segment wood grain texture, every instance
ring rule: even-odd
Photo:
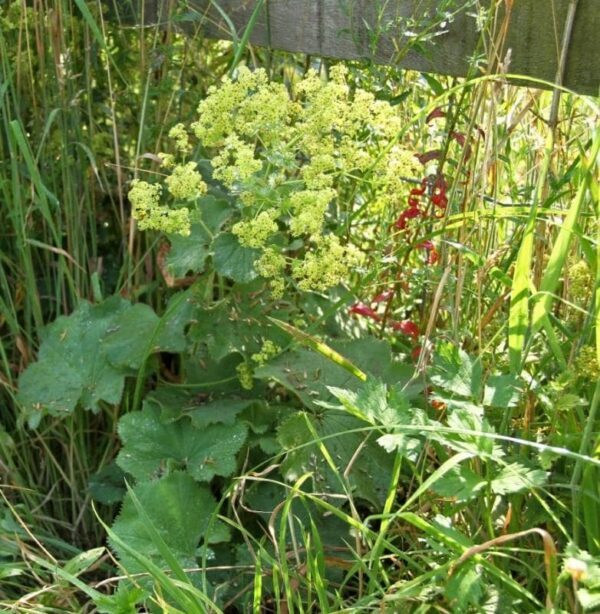
[[[436,11],[438,0],[266,0],[250,39],[253,44],[282,50],[342,59],[370,59],[382,64],[397,63],[403,67],[429,72],[459,76],[465,76],[480,38],[474,17],[460,10],[444,31],[434,38],[435,43],[425,43],[418,51],[407,31],[407,20],[414,16],[418,19],[425,10]],[[505,42],[496,50],[496,61],[502,65],[510,48],[509,72],[554,82],[557,70],[562,34],[570,0],[514,0]],[[598,95],[600,84],[600,0],[579,0],[566,66],[564,85],[585,94]],[[231,33],[225,22],[214,9],[210,0],[190,0],[189,4],[203,20],[203,29],[208,36],[230,39]],[[217,0],[241,34],[256,4],[256,0]],[[147,0],[147,19],[151,21],[153,13],[170,0]],[[499,15],[496,36],[500,34],[503,15]],[[383,28],[383,34],[374,34]]]

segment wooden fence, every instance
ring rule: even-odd
[[[494,65],[490,68],[555,82],[560,60],[565,28],[573,15],[565,57],[563,82],[565,86],[585,94],[599,95],[600,81],[600,0],[457,0],[453,3],[448,0],[189,0],[188,26],[201,22],[204,33],[212,37],[231,38],[231,23],[240,36],[260,2],[259,11],[250,38],[250,43],[275,49],[343,59],[371,59],[379,63],[396,63],[410,69],[459,76],[466,75],[474,55],[489,56],[489,48],[493,49]],[[144,6],[146,23],[158,22],[176,0],[146,0]],[[482,38],[476,18],[477,5],[495,6],[492,32]],[[445,20],[439,6],[457,6]]]

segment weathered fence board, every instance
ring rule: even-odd
[[[423,14],[424,0],[266,0],[251,35],[251,43],[276,49],[344,59],[372,59],[380,64],[396,62],[406,68],[459,76],[465,75],[480,38],[472,12],[460,9],[444,30],[417,51],[406,31],[407,20]],[[506,40],[496,60],[503,63],[510,48],[509,72],[555,82],[564,28],[569,6],[576,0],[513,0]],[[566,61],[564,85],[586,94],[598,95],[600,85],[600,0],[579,0]],[[213,37],[230,38],[230,32],[225,21],[214,8],[215,0],[189,0],[197,13],[205,16],[205,32]],[[258,0],[218,0],[220,7],[227,13],[239,33],[244,29]],[[167,4],[170,0],[148,0],[146,4],[148,19]],[[426,0],[434,13],[440,1]],[[496,22],[503,22],[501,14]]]

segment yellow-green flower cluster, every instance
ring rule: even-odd
[[[590,268],[585,260],[581,259],[568,269],[569,291],[570,297],[573,302],[580,304],[587,302],[591,296],[591,293],[594,286],[594,280]]]
[[[258,274],[269,280],[269,284],[273,297],[277,299],[282,297],[285,289],[284,274],[286,266],[286,259],[281,253],[270,247],[264,249],[262,254],[255,263],[255,268]]]
[[[260,213],[256,218],[239,222],[233,226],[232,232],[237,235],[241,245],[250,248],[260,248],[264,246],[269,237],[277,232],[278,227],[275,221],[278,212],[274,210],[268,210]]]
[[[329,188],[320,190],[305,190],[293,193],[290,198],[290,206],[294,214],[290,222],[290,230],[293,236],[299,236],[303,235],[316,236],[321,233],[326,211],[329,205],[336,196],[336,192],[332,189]]]
[[[597,359],[596,349],[591,346],[584,346],[581,349],[575,361],[575,371],[578,377],[591,382],[595,382],[600,380],[600,366]]]
[[[190,162],[182,165],[178,165],[174,167],[170,176],[165,181],[169,191],[176,199],[185,200],[189,200],[198,197],[207,192],[207,186],[196,169],[197,167],[195,162]]]
[[[232,188],[248,180],[256,173],[262,169],[262,163],[259,159],[255,158],[254,147],[233,134],[226,138],[219,154],[213,157],[211,161],[213,169],[213,176],[224,183],[227,187]]]
[[[248,390],[252,390],[254,386],[253,374],[253,370],[250,364],[246,362],[241,362],[236,368],[238,379],[243,389]]]
[[[168,153],[160,152],[158,155],[162,167],[166,169],[170,169],[175,167],[175,155]]]
[[[134,180],[129,191],[129,199],[132,205],[132,216],[136,219],[141,230],[158,230],[168,233],[186,236],[190,234],[190,225],[189,210],[185,208],[179,209],[172,209],[159,203],[163,186],[139,180]]]
[[[385,193],[392,195],[402,193],[405,188],[406,184],[403,178],[410,177],[418,177],[422,171],[419,167],[419,163],[413,152],[407,150],[399,146],[393,146],[384,158],[385,164],[378,163],[376,170],[381,186],[385,188]]]
[[[184,124],[180,123],[172,127],[168,134],[169,138],[174,141],[175,147],[180,153],[185,154],[190,153],[192,149],[188,134]]]
[[[263,251],[255,264],[257,273],[268,280],[274,296],[282,296],[288,273],[302,290],[324,291],[344,280],[361,258],[357,248],[343,245],[336,235],[335,216],[339,212],[348,215],[367,205],[385,206],[403,197],[408,189],[399,178],[416,174],[413,154],[396,143],[402,128],[401,120],[395,108],[366,91],[348,87],[346,67],[340,65],[332,68],[327,79],[313,69],[288,88],[283,84],[270,82],[265,71],[239,67],[235,78],[225,77],[220,85],[210,89],[208,95],[198,106],[198,119],[190,125],[191,131],[209,153],[214,178],[239,197],[241,219],[231,227],[242,246]],[[170,154],[159,154],[164,166],[173,170],[165,182],[170,194],[179,200],[193,199],[207,190],[192,162],[178,164]],[[169,133],[177,151],[185,157],[193,148],[187,127],[178,123]]]
[[[319,238],[316,242],[316,250],[308,252],[303,260],[298,260],[293,263],[292,273],[297,282],[299,289],[306,291],[324,291],[340,283],[347,278],[350,270],[362,261],[362,253],[352,245],[342,246],[337,236],[333,235],[327,235]]]
[[[281,352],[281,348],[274,343],[273,341],[269,340],[265,340],[261,349],[260,352],[256,353],[251,356],[251,359],[260,366],[265,364],[272,358]]]

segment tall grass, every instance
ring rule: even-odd
[[[128,406],[108,408],[98,416],[80,412],[66,420],[47,421],[43,429],[33,432],[24,427],[14,398],[18,374],[33,360],[46,324],[71,311],[83,300],[97,300],[103,295],[119,293],[161,306],[162,297],[150,254],[152,246],[131,224],[125,193],[140,154],[157,152],[164,130],[176,118],[188,115],[207,86],[203,76],[217,73],[228,59],[230,52],[197,36],[185,37],[168,28],[134,26],[130,12],[106,14],[106,4],[55,0],[31,4],[21,0],[1,3],[0,54],[0,193],[3,225],[0,234],[0,422],[2,426],[1,451],[7,477],[7,497],[23,505],[25,517],[47,539],[59,539],[67,551],[103,542],[103,531],[91,510],[88,483],[91,475],[113,458],[117,447],[116,419]],[[174,20],[174,5],[160,19],[167,24]]]

